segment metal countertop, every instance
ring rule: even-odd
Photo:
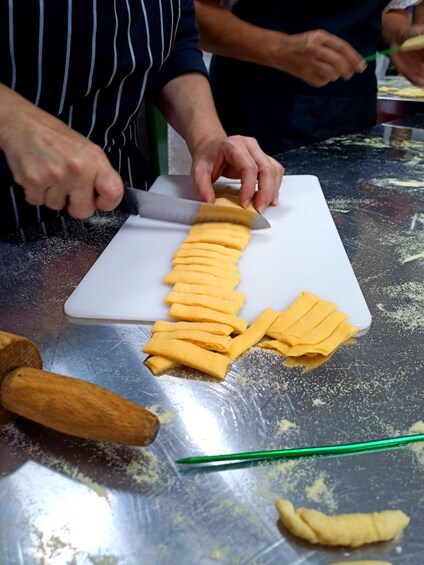
[[[65,231],[39,237],[27,235],[27,241],[0,241],[0,329],[30,337],[40,348],[46,370],[92,381],[156,412],[161,420],[160,432],[151,447],[135,448],[84,441],[57,433],[23,419],[0,428],[0,565],[47,565],[242,564],[327,565],[340,560],[379,559],[398,565],[418,565],[424,562],[424,445],[350,456],[224,465],[206,469],[177,468],[174,459],[194,455],[340,443],[381,438],[424,430],[423,357],[424,331],[424,257],[413,259],[424,252],[424,158],[423,127],[418,120],[403,126],[379,126],[363,134],[334,139],[280,156],[288,174],[316,174],[319,178],[331,211],[374,319],[370,331],[353,345],[343,346],[328,362],[309,374],[285,367],[277,355],[256,348],[237,361],[223,383],[193,371],[173,371],[157,379],[143,364],[142,348],[150,335],[149,325],[77,323],[64,317],[63,304],[125,219],[119,212],[69,224]],[[366,512],[400,508],[410,516],[411,522],[400,539],[351,550],[308,545],[282,529],[274,504],[277,497],[289,498],[295,505],[316,508],[329,513]]]

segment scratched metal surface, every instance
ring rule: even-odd
[[[288,174],[318,174],[339,230],[373,316],[372,329],[354,345],[342,347],[328,363],[307,374],[285,367],[275,355],[256,349],[239,360],[222,383],[192,371],[176,371],[155,379],[144,366],[141,348],[149,336],[149,327],[132,324],[77,324],[64,318],[63,303],[123,221],[118,215],[76,224],[66,232],[27,240],[26,244],[10,241],[0,243],[0,329],[29,336],[41,349],[45,369],[97,383],[157,412],[162,424],[155,443],[143,449],[95,443],[71,438],[21,419],[0,429],[0,565],[71,565],[209,564],[330,564],[340,560],[381,559],[400,565],[416,565],[424,562],[424,448],[418,446],[362,455],[255,464],[235,464],[206,469],[178,469],[174,459],[194,455],[349,442],[405,434],[423,427],[424,259],[418,256],[424,252],[424,144],[407,129],[378,127],[366,134],[341,138],[280,156]],[[351,550],[308,545],[287,533],[279,523],[274,504],[277,497],[286,497],[297,506],[313,507],[329,513],[377,511],[397,507],[409,514],[411,522],[399,540]],[[421,125],[413,121],[415,135]]]

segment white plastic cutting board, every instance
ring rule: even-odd
[[[284,176],[278,206],[268,208],[264,214],[271,224],[270,229],[252,231],[252,236],[239,261],[241,281],[237,288],[248,296],[239,316],[251,323],[266,306],[282,311],[292,303],[303,289],[337,304],[339,310],[349,315],[349,321],[364,333],[372,323],[370,313],[333,221],[317,177],[309,175]],[[171,269],[172,256],[187,235],[189,226],[130,216],[65,303],[65,313],[72,317],[98,320],[152,322],[161,319],[168,319],[168,306],[162,301],[171,288],[161,281]],[[188,176],[172,175],[159,177],[150,190],[184,198],[196,199],[195,188]],[[226,178],[216,186],[232,184]]]

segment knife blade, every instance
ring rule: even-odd
[[[212,222],[226,222],[246,225],[253,230],[272,227],[263,215],[250,210],[200,202],[147,191],[125,185],[123,203],[123,209],[133,215],[170,222],[192,225],[199,223]]]

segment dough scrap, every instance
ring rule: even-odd
[[[409,518],[402,510],[386,510],[381,512],[345,514],[330,516],[316,510],[304,508],[299,508],[295,510],[293,504],[289,500],[277,499],[276,506],[282,523],[291,533],[314,544],[320,544],[324,545],[358,547],[365,544],[390,540],[399,535],[409,523]]]

